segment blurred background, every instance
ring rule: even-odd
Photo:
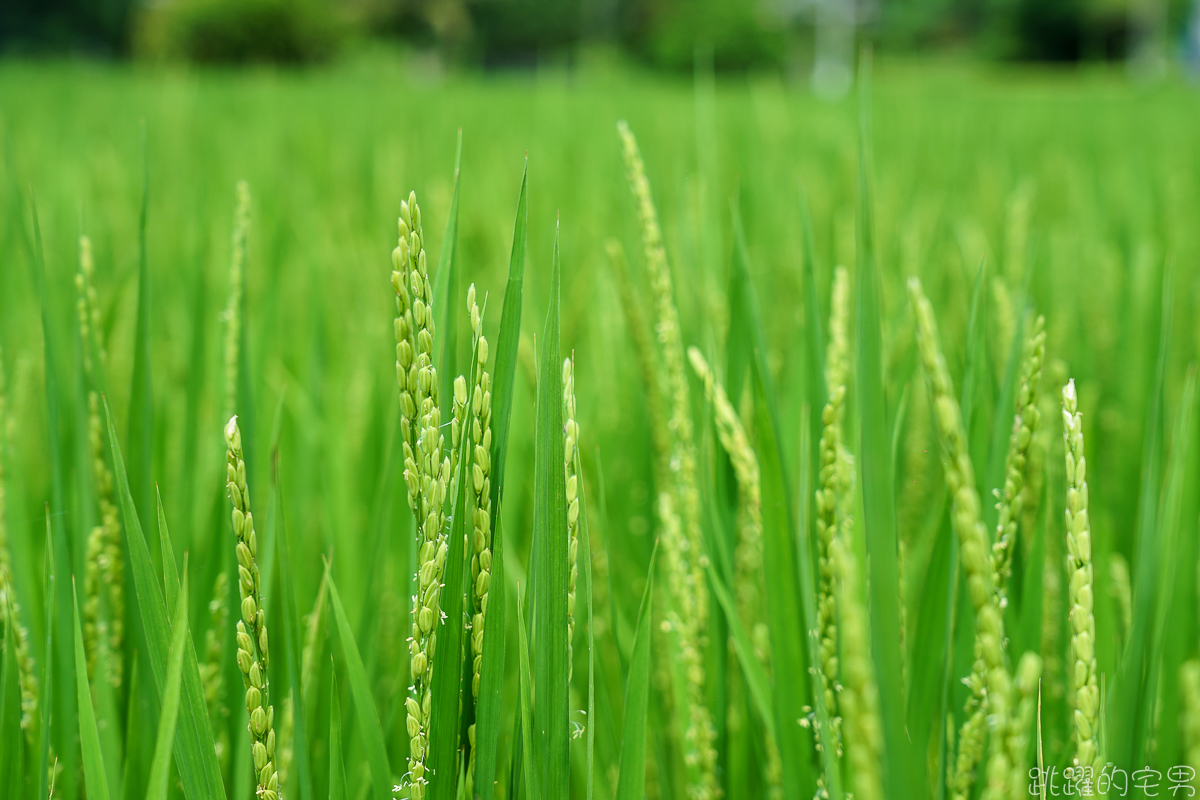
[[[778,70],[793,80],[809,80],[818,91],[836,95],[848,88],[857,41],[870,40],[878,51],[900,54],[950,53],[988,60],[1054,62],[1125,62],[1138,74],[1155,75],[1173,63],[1195,65],[1200,47],[1200,0],[7,0],[0,4],[0,55],[72,54],[107,59],[186,60],[215,63],[275,62],[301,64],[339,59],[368,46],[397,47],[447,67],[528,68],[549,61],[570,66],[591,52],[616,54],[664,70],[690,69],[699,51],[719,70]]]

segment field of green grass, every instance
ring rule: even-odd
[[[1166,795],[1200,771],[1200,426],[1193,384],[1200,345],[1200,103],[1184,80],[1138,85],[1120,74],[880,61],[864,94],[829,104],[774,76],[654,75],[598,62],[571,72],[465,75],[374,57],[317,72],[155,70],[84,63],[0,62],[0,800],[146,800],[558,798],[1028,798],[1040,765],[1054,792]]]

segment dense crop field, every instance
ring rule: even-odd
[[[0,799],[61,798],[539,798],[1014,798],[1038,790],[1148,797],[1190,787],[1200,766],[1199,459],[1194,363],[1200,346],[1200,107],[1183,82],[1138,87],[1117,74],[1021,72],[883,62],[863,95],[830,105],[775,77],[651,76],[597,62],[569,72],[464,77],[374,58],[320,72],[155,72],[81,64],[0,63]]]

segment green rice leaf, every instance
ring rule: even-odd
[[[492,576],[489,584],[488,615],[484,636],[479,696],[476,707],[476,749],[475,794],[482,800],[493,800],[501,719],[501,697],[503,685],[506,638],[506,592],[503,521],[502,514],[497,513],[492,546]]]
[[[167,663],[167,673],[165,689],[162,699],[154,757],[149,776],[146,800],[166,800],[168,792],[168,781],[170,773],[171,755],[180,704],[185,643],[189,637],[188,620],[188,579],[185,565],[182,588],[175,603],[174,619]],[[159,504],[161,514],[161,498]]]
[[[128,681],[128,704],[126,712],[126,726],[127,734],[125,744],[124,764],[122,770],[122,785],[121,794],[122,800],[132,800],[142,796],[137,782],[142,778],[140,757],[142,748],[141,726],[129,723],[137,719],[137,704],[141,687],[139,682],[138,661],[135,657],[132,661]]]
[[[124,518],[124,528],[138,607],[147,642],[149,658],[156,688],[161,696],[165,688],[170,631],[163,592],[158,583],[131,492],[110,409],[105,400],[104,407],[114,470],[114,483]],[[191,638],[187,637],[184,656],[182,701],[174,745],[176,763],[187,800],[225,800],[224,785],[213,744],[214,740],[198,671],[198,664]],[[176,573],[167,573],[167,584],[179,580]]]
[[[46,512],[45,571],[43,579],[43,594],[45,610],[45,641],[41,671],[39,679],[41,712],[39,752],[37,764],[38,797],[49,797],[49,779],[51,734],[51,709],[56,695],[51,678],[55,670],[54,630],[56,621],[57,587],[56,556],[49,509],[47,504]]]
[[[456,489],[450,514],[449,547],[444,571],[441,598],[442,623],[437,627],[437,647],[433,655],[431,692],[432,702],[428,759],[431,773],[429,792],[430,800],[455,800],[457,792],[461,691],[463,671],[464,614],[466,582],[469,578],[469,552],[466,546],[467,530],[467,468],[470,461],[466,449],[469,437],[463,435],[458,456],[458,473],[452,484]]]
[[[806,716],[810,692],[809,669],[815,664],[807,658],[804,643],[805,626],[802,611],[803,598],[796,581],[799,570],[793,541],[794,531],[793,511],[784,470],[777,415],[772,407],[773,394],[763,373],[765,359],[760,349],[751,365],[755,402],[755,418],[764,421],[755,427],[762,485],[763,545],[767,606],[767,620],[774,682],[775,724],[783,774],[784,794],[790,800],[812,797],[816,782],[812,770],[812,736],[797,723]]]
[[[153,506],[151,477],[154,422],[153,393],[150,356],[151,326],[151,291],[146,239],[148,200],[148,161],[146,131],[143,123],[142,132],[143,161],[141,202],[138,220],[138,294],[133,366],[128,415],[130,456],[128,467],[129,481],[138,513],[149,515]]]
[[[459,199],[462,147],[462,131],[460,127],[457,137],[454,173],[454,188],[434,281],[434,305],[438,318],[436,329],[440,344],[438,364],[442,410],[442,419],[452,419],[453,383],[456,375],[458,299],[457,243]]]
[[[346,773],[343,759],[342,722],[338,695],[336,674],[331,682],[330,710],[329,781],[329,800],[347,800],[348,795]]]
[[[586,618],[588,665],[586,752],[587,773],[586,778],[586,800],[592,800],[594,789],[594,757],[596,718],[595,709],[595,640],[593,626],[594,621],[592,597],[592,576],[590,550],[590,542],[587,515],[586,491],[583,485],[584,481],[580,478],[578,491],[580,507],[578,551],[584,567],[581,572],[584,582]],[[575,453],[576,474],[582,477],[583,473],[578,448],[576,446]]]
[[[1148,407],[1143,447],[1134,563],[1136,571],[1133,582],[1133,619],[1111,699],[1114,715],[1108,758],[1118,764],[1133,763],[1145,755],[1135,749],[1148,743],[1152,726],[1152,708],[1155,698],[1147,693],[1147,671],[1152,655],[1148,647],[1157,603],[1159,570],[1164,547],[1159,522],[1159,494],[1161,486],[1163,439],[1163,398],[1170,345],[1173,302],[1173,280],[1168,268],[1163,277],[1161,322],[1156,373]]]
[[[343,655],[349,674],[350,687],[358,713],[376,800],[389,800],[392,796],[392,775],[388,760],[383,731],[362,660],[348,619],[327,562],[325,576]]]
[[[532,716],[533,712],[531,683],[532,673],[530,666],[529,647],[524,614],[524,601],[519,589],[517,595],[520,669],[519,676],[519,723],[523,769],[523,774],[528,800],[542,800],[543,795],[540,788],[539,771],[536,767],[534,747],[531,732],[534,724]]]
[[[645,588],[642,595],[625,694],[624,722],[621,746],[619,778],[615,796],[616,800],[642,800],[645,795],[645,780],[649,684],[651,653],[651,610],[653,594],[654,571],[657,549],[657,542],[650,558]],[[771,718],[768,710],[764,718]],[[710,575],[714,574],[710,565]]]
[[[80,621],[77,595],[73,596],[76,687],[79,712],[79,730],[88,800],[109,800],[109,790],[87,675],[87,666]],[[74,594],[74,582],[72,588]]]
[[[714,567],[709,562],[707,569],[711,589],[727,619],[733,639],[734,647],[753,701],[769,734],[774,737],[776,733],[774,706],[774,698],[768,674],[755,654],[753,645],[738,614],[734,601]],[[639,615],[639,628],[637,636],[641,636],[641,620]],[[635,649],[640,641],[635,639]]]
[[[568,570],[562,405],[561,360],[559,341],[560,259],[558,235],[556,230],[550,284],[550,302],[541,346],[536,424],[536,437],[533,538],[530,576],[533,592],[533,685],[536,690],[533,734],[537,768],[542,770],[547,798],[567,797],[569,778],[569,722],[567,616]]]
[[[511,418],[515,373],[517,365],[522,309],[523,278],[527,245],[527,225],[528,221],[527,198],[528,160],[526,159],[518,200],[508,278],[503,303],[495,367],[495,382],[493,390],[493,442],[491,456],[491,507],[493,511],[493,531],[496,527],[505,473],[508,437]]]
[[[858,390],[859,451],[857,460],[862,490],[866,547],[869,554],[867,577],[871,626],[871,649],[876,668],[886,759],[884,771],[886,797],[897,800],[919,795],[912,772],[917,759],[913,757],[905,727],[905,708],[899,668],[901,661],[900,643],[898,547],[894,478],[888,433],[881,322],[883,310],[879,275],[874,253],[873,213],[870,181],[868,85],[864,76],[861,92],[861,127],[859,181],[860,202],[858,255],[859,261],[856,288],[855,376]]]
[[[810,411],[810,427],[809,434],[811,442],[819,442],[822,431],[822,422],[820,413],[828,399],[828,388],[825,384],[825,338],[823,332],[823,317],[815,276],[815,257],[813,249],[813,234],[810,214],[805,196],[801,191],[799,201],[804,243],[802,273],[802,289],[805,300],[805,329],[804,333],[805,375],[805,395]],[[818,467],[818,454],[814,448],[811,456],[804,454],[811,462],[810,468],[815,471]]]

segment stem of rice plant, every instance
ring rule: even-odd
[[[252,753],[260,800],[277,800],[281,795],[276,765],[276,736],[274,728],[274,710],[270,703],[268,674],[269,658],[268,637],[257,557],[257,539],[252,516],[241,437],[236,417],[232,417],[224,429],[227,446],[227,486],[232,504],[232,522],[237,541],[236,547],[241,601],[241,618],[237,624],[237,664],[242,674],[252,742]]]
[[[1083,429],[1073,378],[1062,390],[1067,489],[1066,508],[1066,530],[1069,609],[1075,700],[1076,765],[1093,767],[1094,774],[1098,776],[1103,763],[1099,749],[1099,700],[1098,671],[1094,648],[1096,639],[1093,605],[1094,588]]]
[[[692,346],[687,352],[693,369],[704,384],[707,398],[713,406],[718,438],[730,459],[738,486],[741,523],[738,527],[738,539],[734,554],[734,575],[735,595],[743,625],[750,632],[757,658],[769,671],[770,655],[767,627],[761,620],[766,615],[760,590],[763,579],[762,506],[759,464],[745,429],[724,388],[699,350]],[[772,796],[781,796],[782,767],[777,744],[768,732],[765,747],[768,788]]]
[[[1132,624],[1132,594],[1130,573],[1128,565],[1124,557],[1117,553],[1113,553],[1110,557],[1109,564],[1109,592],[1115,603],[1120,624],[1118,641],[1122,644],[1127,641]]]
[[[414,192],[401,205],[398,246],[392,252],[392,284],[398,302],[395,323],[397,381],[399,386],[406,483],[410,507],[416,520],[418,551],[409,669],[413,681],[406,706],[410,751],[408,780],[412,800],[423,800],[428,782],[425,775],[432,697],[430,679],[437,624],[441,616],[440,598],[442,577],[448,550],[443,509],[451,472],[450,458],[445,457],[439,405],[437,371],[432,359],[435,329],[432,305],[432,287],[429,279],[420,212]]]
[[[490,456],[492,444],[491,415],[491,377],[486,368],[489,352],[488,342],[483,333],[483,315],[476,303],[475,285],[471,284],[468,289],[468,308],[472,329],[474,361],[472,368],[469,433],[471,463],[469,492],[472,524],[471,598],[472,602],[471,642],[472,664],[471,697],[478,699],[483,659],[483,647],[492,561]],[[475,764],[475,723],[468,728],[468,737],[471,748],[469,772],[473,779]]]
[[[20,609],[12,576],[11,559],[8,542],[5,485],[5,464],[7,449],[9,425],[6,386],[3,364],[3,352],[0,350],[0,619],[7,619],[2,615],[6,607],[12,621],[21,705],[22,712],[20,725],[32,747],[34,727],[39,701],[39,689],[34,660],[30,650],[27,631],[20,621]],[[6,636],[11,632],[5,631]]]
[[[94,264],[90,239],[86,235],[80,237],[80,270],[76,276],[77,304],[83,364],[88,395],[88,439],[94,489],[100,513],[100,522],[90,530],[86,548],[85,595],[83,610],[83,630],[89,676],[93,676],[100,639],[105,638],[111,654],[121,653],[124,619],[123,562],[121,550],[121,524],[115,500],[113,478],[105,459],[105,432],[101,419],[98,375],[104,370],[105,351],[100,340],[100,315],[94,279]],[[109,682],[116,688],[121,682],[121,658],[108,658]],[[107,603],[107,620],[101,610],[101,595]]]
[[[1038,389],[1045,352],[1045,317],[1038,316],[1025,344],[1025,355],[1017,397],[1017,408],[1006,458],[1004,487],[995,491],[997,499],[998,521],[993,547],[993,556],[996,566],[996,587],[1001,596],[1001,607],[1008,605],[1004,592],[1011,573],[1012,552],[1023,505],[1023,490],[1029,453],[1040,418],[1038,406]]]
[[[657,338],[663,358],[671,412],[668,427],[671,453],[667,463],[672,481],[668,498],[661,492],[658,506],[673,606],[667,614],[672,630],[676,631],[686,688],[687,717],[684,748],[689,775],[689,795],[696,800],[708,800],[721,794],[716,775],[715,733],[706,701],[706,684],[704,655],[708,610],[708,594],[704,573],[707,562],[702,532],[693,426],[681,328],[673,296],[672,280],[650,187],[636,139],[623,120],[617,123],[629,182],[642,225],[644,253],[654,302]]]
[[[958,756],[951,782],[951,791],[955,800],[967,800],[973,783],[975,767],[982,756],[985,728],[1003,732],[1009,723],[1009,702],[1011,695],[1011,679],[1004,661],[1004,633],[1003,618],[994,580],[995,573],[987,533],[980,514],[981,508],[960,407],[955,398],[949,372],[938,342],[937,326],[932,307],[922,290],[919,280],[914,277],[909,280],[908,288],[915,315],[917,345],[945,464],[945,477],[952,499],[952,524],[959,541],[960,558],[976,620],[973,670],[966,683],[972,692],[966,710],[967,719],[960,732]],[[1012,771],[1005,750],[1001,748],[989,766],[989,774],[1002,775],[1005,783]]]
[[[1027,758],[1030,743],[1029,735],[1033,725],[1036,709],[1037,693],[1042,670],[1042,660],[1036,653],[1026,652],[1022,657],[1015,671],[1012,703],[1014,711],[1004,736],[1004,746],[1007,751],[1007,762],[1011,770],[1007,785],[1007,794],[994,795],[999,800],[1028,796],[1026,789],[1028,783]]]
[[[237,200],[232,237],[232,250],[229,275],[229,291],[228,304],[224,313],[226,324],[224,348],[225,391],[223,417],[231,417],[236,408],[241,336],[241,314],[245,267],[247,261],[248,239],[250,224],[250,193],[248,183],[243,180],[236,185]]]

